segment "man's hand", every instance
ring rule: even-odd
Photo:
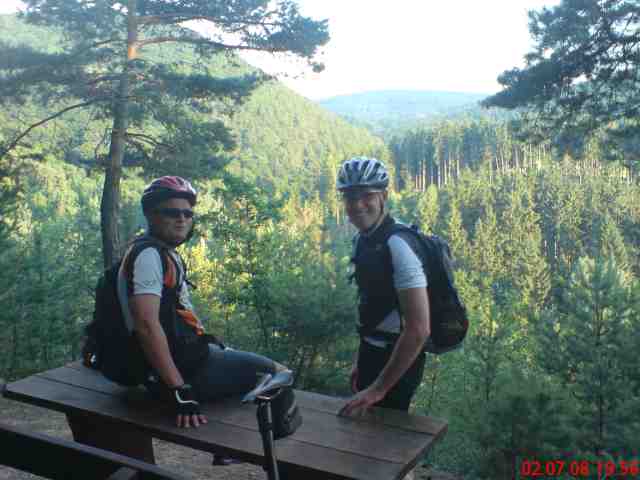
[[[362,415],[372,406],[383,399],[387,392],[381,391],[374,382],[374,384],[359,392],[351,398],[345,406],[340,410],[339,415],[343,416],[358,415]]]
[[[200,413],[200,405],[195,398],[195,394],[189,384],[183,384],[182,386],[171,389],[172,398],[175,403],[175,406],[177,414],[176,423],[178,427],[188,428],[191,426],[197,427],[201,424],[206,424],[207,420],[205,416]]]
[[[182,415],[178,414],[176,418],[176,423],[178,427],[190,428],[191,425],[196,428],[203,424],[207,424],[208,422],[207,417],[201,414],[193,415]]]

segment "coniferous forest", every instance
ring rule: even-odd
[[[355,287],[348,282],[352,230],[334,186],[338,165],[351,155],[372,155],[386,162],[393,174],[390,208],[396,218],[448,239],[456,259],[456,283],[469,311],[471,327],[463,349],[440,356],[428,356],[424,379],[416,397],[414,411],[448,419],[449,432],[424,461],[444,470],[479,479],[509,478],[518,457],[569,455],[579,459],[638,460],[640,453],[640,266],[640,198],[636,123],[633,117],[610,117],[597,128],[585,122],[561,132],[552,116],[530,120],[536,102],[524,105],[525,115],[470,112],[427,120],[377,136],[386,124],[368,130],[345,120],[256,72],[232,52],[217,52],[204,58],[181,46],[151,45],[140,76],[156,72],[160,82],[181,81],[181,90],[153,98],[159,112],[143,102],[132,105],[131,133],[124,145],[116,222],[121,245],[145,228],[139,200],[143,188],[155,175],[178,174],[192,179],[199,193],[195,237],[181,249],[193,284],[196,307],[207,328],[236,347],[261,352],[294,368],[299,388],[347,397],[352,355],[357,346]],[[110,158],[111,107],[72,111],[35,128],[14,147],[10,142],[36,122],[72,105],[66,90],[74,87],[65,69],[65,31],[59,26],[0,15],[0,48],[9,53],[0,59],[0,245],[0,378],[12,380],[78,359],[85,325],[92,318],[94,286],[105,265],[103,191]],[[56,55],[61,62],[45,81],[39,62],[44,54]],[[99,79],[85,77],[85,89],[103,89],[110,73],[105,70]],[[503,78],[506,91],[515,89],[524,71]],[[176,147],[168,148],[184,130],[195,132]],[[512,108],[496,96],[488,107]],[[74,92],[80,97],[106,92]],[[25,84],[10,83],[19,76]]]

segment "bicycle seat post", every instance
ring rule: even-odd
[[[260,432],[262,437],[265,460],[264,464],[264,468],[267,472],[269,480],[279,480],[279,473],[276,460],[274,439],[273,436],[273,422],[270,402],[272,398],[264,396],[257,396],[254,401],[257,405],[257,411],[256,413]]]

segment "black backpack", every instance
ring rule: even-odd
[[[93,319],[85,328],[86,340],[82,352],[84,365],[101,371],[106,378],[119,384],[127,386],[135,386],[145,382],[150,368],[137,338],[127,327],[122,311],[117,292],[118,275],[123,261],[134,262],[139,253],[146,248],[151,247],[158,249],[162,260],[163,278],[167,270],[167,262],[170,261],[168,251],[150,237],[143,237],[136,240],[124,258],[105,271],[98,281],[95,291],[95,303]],[[163,297],[166,293],[175,300],[180,282],[176,280],[174,288],[163,287]]]
[[[396,222],[391,228],[389,236],[395,233],[407,232],[417,239],[420,247],[419,255],[428,275],[428,288],[430,306],[431,334],[424,349],[431,353],[442,353],[453,349],[460,345],[466,335],[469,325],[466,309],[455,287],[451,251],[447,241],[436,235],[429,235],[422,233],[416,225],[407,226]]]

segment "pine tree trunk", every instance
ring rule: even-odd
[[[105,171],[105,176],[101,206],[101,228],[103,247],[103,257],[105,269],[109,267],[116,262],[120,254],[120,243],[118,223],[120,202],[120,184],[122,172],[122,166],[125,148],[125,140],[128,123],[128,107],[130,87],[130,74],[131,62],[137,57],[137,21],[136,16],[137,0],[128,0],[127,4],[128,10],[128,30],[126,62],[120,80],[118,95],[115,108],[109,155]]]
[[[426,191],[426,190],[428,183],[427,177],[428,173],[427,167],[428,165],[428,161],[426,157],[425,158],[422,167],[422,192]]]

